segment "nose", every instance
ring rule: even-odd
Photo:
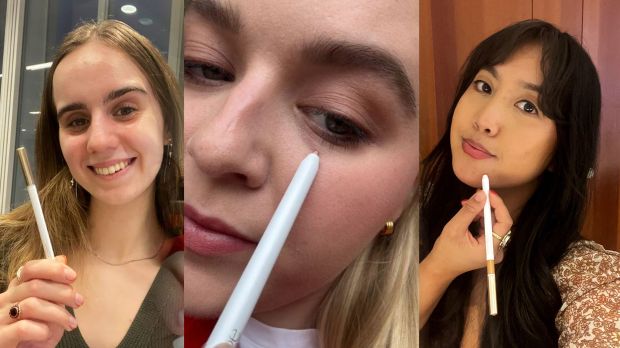
[[[113,149],[119,145],[119,140],[116,127],[113,120],[102,111],[96,110],[92,112],[90,119],[90,124],[88,128],[87,151],[90,153],[104,153]]]
[[[190,129],[186,129],[186,150],[190,161],[193,161],[202,174],[210,178],[240,183],[250,188],[255,189],[261,187],[267,180],[269,169],[269,160],[264,139],[268,135],[268,131],[264,129],[266,121],[264,116],[267,111],[269,97],[260,91],[264,88],[256,83],[247,83],[241,82],[222,95],[212,99],[199,111],[190,111],[185,117],[200,118],[204,119]],[[202,109],[206,113],[206,117],[202,113]]]
[[[501,126],[501,118],[502,112],[500,103],[496,100],[492,100],[478,110],[477,114],[473,121],[473,125],[475,129],[484,133],[490,136],[495,136],[499,133]]]

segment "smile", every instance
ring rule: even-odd
[[[105,167],[99,167],[91,166],[91,167],[97,175],[108,176],[108,175],[112,175],[121,171],[131,164],[132,163],[134,159],[128,159],[126,160],[122,160],[112,164]]]

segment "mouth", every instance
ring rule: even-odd
[[[462,143],[462,148],[464,152],[470,156],[475,159],[484,159],[497,157],[491,153],[482,145],[470,139],[463,138]]]
[[[97,175],[102,176],[111,176],[125,171],[127,167],[131,166],[135,161],[136,157],[132,158],[119,160],[108,161],[101,163],[96,164],[88,167],[90,169]]]
[[[251,250],[256,246],[257,242],[250,239],[222,220],[214,217],[202,215],[189,204],[185,204],[184,209],[184,224],[185,246],[196,253],[204,256],[219,255],[242,251]]]

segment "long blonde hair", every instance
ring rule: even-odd
[[[317,327],[319,331],[322,348],[358,347],[383,348],[418,347],[418,288],[417,283],[418,247],[418,207],[416,194],[412,199],[396,224],[394,233],[389,236],[379,235],[338,278],[324,299],[319,314]]]
[[[173,73],[157,49],[151,42],[124,23],[114,20],[98,22],[86,22],[67,35],[57,52],[45,82],[35,141],[35,150],[37,166],[37,185],[45,217],[55,253],[69,255],[84,249],[86,245],[87,220],[90,195],[76,183],[71,185],[71,176],[60,149],[57,112],[53,98],[53,78],[55,70],[62,59],[79,47],[94,39],[123,51],[143,72],[154,92],[164,118],[165,130],[173,142],[172,156],[165,155],[155,182],[155,204],[159,222],[169,236],[180,233],[178,226],[178,209],[174,203],[180,198],[182,145],[180,140],[183,127],[181,96]],[[6,286],[19,267],[29,260],[43,258],[44,254],[31,206],[29,201],[0,218],[0,288]]]

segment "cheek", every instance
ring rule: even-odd
[[[67,136],[61,134],[59,137],[59,142],[61,149],[62,154],[71,172],[75,172],[76,168],[79,164],[83,155],[83,149],[85,149],[85,145],[81,137],[75,136]]]
[[[396,220],[411,192],[415,175],[415,162],[418,156],[413,156],[405,163],[394,165],[393,157],[377,162],[377,156],[367,156],[373,159],[357,166],[345,161],[330,161],[329,157],[324,155],[317,178],[298,218],[276,267],[273,283],[267,290],[267,298],[276,299],[269,303],[263,303],[262,309],[267,309],[276,302],[291,300],[329,285],[367,246],[371,244],[387,220]]]

